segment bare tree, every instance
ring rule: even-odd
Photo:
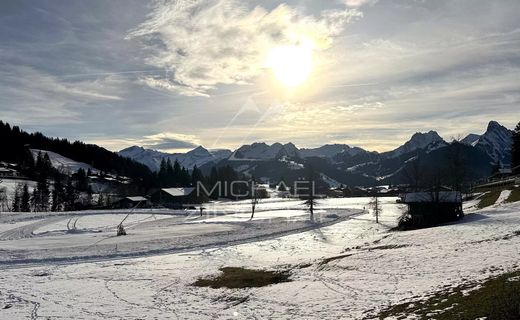
[[[379,223],[379,218],[382,212],[381,202],[380,201],[378,196],[376,194],[371,200],[369,204],[370,209],[371,208],[376,219],[376,223]]]
[[[308,170],[308,177],[307,181],[308,185],[308,190],[309,190],[305,204],[307,207],[310,213],[310,220],[314,220],[314,209],[317,203],[316,201],[315,186],[315,180],[316,176],[313,165],[309,165]]]
[[[255,187],[253,182],[252,188],[251,201],[251,215],[250,219],[251,221],[254,217],[256,207],[258,204],[259,203],[258,192]]]

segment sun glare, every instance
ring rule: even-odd
[[[271,68],[277,80],[283,85],[290,88],[298,86],[307,80],[311,72],[313,64],[313,44],[310,42],[306,42],[298,45],[288,45],[276,47],[270,51],[267,62],[269,67]]]

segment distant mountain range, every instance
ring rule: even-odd
[[[132,159],[148,166],[151,170],[155,171],[159,170],[162,159],[170,159],[173,163],[176,159],[180,164],[180,165],[191,170],[194,166],[201,167],[207,164],[217,164],[220,160],[228,158],[233,153],[229,150],[214,150],[210,151],[201,146],[198,147],[186,153],[173,153],[175,154],[166,153],[150,149],[146,149],[138,146],[133,146],[120,151],[119,155]]]
[[[434,131],[413,134],[411,138],[402,145],[391,151],[381,153],[368,151],[358,147],[354,147],[344,144],[329,144],[315,148],[298,148],[292,143],[283,144],[277,143],[270,145],[262,142],[242,146],[234,151],[226,150],[208,150],[200,146],[186,153],[170,154],[135,146],[120,151],[119,155],[128,157],[146,165],[153,170],[158,170],[162,158],[168,158],[172,161],[177,160],[183,166],[190,169],[195,165],[209,173],[210,167],[229,165],[239,172],[272,181],[281,179],[294,180],[303,175],[305,166],[312,163],[329,185],[341,184],[350,185],[373,185],[383,183],[403,183],[403,173],[411,166],[419,162],[426,167],[431,167],[449,159],[456,145],[462,146],[457,151],[468,165],[466,175],[472,179],[482,178],[490,174],[494,165],[510,165],[510,157],[512,137],[512,131],[492,120],[483,134],[470,134],[458,143],[447,142]]]

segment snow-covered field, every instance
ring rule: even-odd
[[[520,203],[506,204],[502,200],[493,207],[468,214],[462,222],[433,228],[406,232],[390,232],[403,208],[392,198],[385,198],[380,224],[376,224],[372,215],[363,210],[369,198],[321,199],[315,222],[311,223],[300,201],[281,199],[264,200],[259,204],[255,219],[249,221],[248,202],[222,202],[209,206],[203,217],[193,212],[188,216],[175,211],[155,210],[138,210],[125,223],[129,236],[115,237],[115,227],[124,216],[125,212],[96,212],[22,215],[18,214],[0,214],[0,319],[50,318],[83,319],[346,319],[372,318],[383,307],[409,299],[417,299],[445,287],[454,286],[470,280],[477,281],[501,272],[520,268]],[[240,289],[214,289],[191,286],[198,278],[217,274],[224,265],[275,270],[290,270],[292,281],[260,288]],[[76,221],[76,231],[67,231],[67,225]]]

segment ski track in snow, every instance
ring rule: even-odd
[[[0,269],[0,319],[15,319],[56,317],[92,319],[295,319],[353,319],[372,318],[382,307],[404,301],[427,297],[430,293],[470,281],[479,281],[496,274],[520,268],[520,204],[503,204],[469,214],[460,222],[428,229],[405,232],[389,232],[402,208],[391,198],[385,198],[380,225],[376,225],[371,214],[353,214],[340,221],[307,230],[300,230],[266,238],[254,238],[250,241],[183,251],[178,253],[118,259],[109,256],[99,261],[56,264],[50,260],[31,265],[15,265]],[[221,289],[199,288],[190,286],[197,278],[218,274],[218,267],[237,266],[267,269],[290,269],[293,281],[260,288],[238,289]],[[322,207],[360,209],[366,206],[368,198],[353,199],[327,199]],[[46,219],[21,227],[23,236],[35,228],[51,228],[67,217],[50,217],[53,223],[41,225]],[[135,218],[134,230],[152,230],[155,225],[145,214]],[[172,217],[157,218],[173,228],[186,224]],[[36,241],[43,237],[34,234],[32,238],[0,241],[0,246],[7,242]],[[272,225],[286,222],[286,218],[269,220]],[[241,208],[240,204],[219,204],[223,207]],[[188,224],[204,224],[201,219],[194,219]],[[239,229],[252,235],[253,230]],[[273,202],[273,210],[279,210]],[[86,220],[87,226],[94,223]],[[71,239],[78,235],[67,235]],[[331,258],[326,264],[324,258]]]

